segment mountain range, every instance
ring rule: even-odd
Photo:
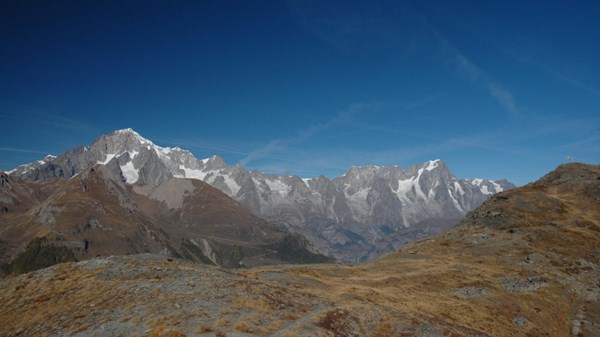
[[[190,152],[177,147],[160,147],[131,129],[123,129],[100,137],[90,146],[81,147],[16,168],[8,175],[30,182],[43,182],[58,178],[71,179],[94,165],[100,165],[125,186],[159,185],[178,178],[204,181],[244,205],[256,216],[306,237],[319,252],[342,261],[361,261],[401,247],[409,241],[433,235],[445,231],[493,194],[515,187],[507,180],[457,179],[442,160],[431,160],[404,170],[396,166],[353,166],[342,176],[331,179],[324,176],[309,179],[290,175],[278,176],[247,170],[238,165],[228,165],[218,156],[199,160]]]

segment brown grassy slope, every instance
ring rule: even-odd
[[[89,258],[98,255],[126,254],[156,251],[162,248],[154,238],[160,236],[160,232],[146,215],[137,211],[137,206],[132,200],[124,185],[110,178],[102,168],[88,170],[70,179],[57,179],[52,182],[52,193],[34,203],[22,212],[15,212],[14,216],[4,219],[0,232],[1,238],[12,243],[15,248],[10,252],[13,256],[22,251],[29,242],[37,237],[47,237],[53,244],[64,246],[73,251],[78,259]],[[38,184],[21,182],[27,188],[36,188]]]
[[[33,237],[48,235],[48,229],[40,226],[27,226],[33,216],[31,210],[48,198],[58,187],[55,181],[33,184],[27,182],[19,178],[0,173],[0,265],[11,260],[16,253],[22,250],[25,246]]]
[[[329,265],[264,267],[231,274],[212,268],[135,257],[93,260],[76,264],[66,264],[6,280],[0,287],[0,321],[7,322],[0,330],[0,336],[12,336],[18,331],[28,336],[59,335],[87,336],[114,335],[137,336],[179,334],[189,336],[437,336],[598,336],[600,320],[600,232],[600,166],[573,164],[562,166],[536,183],[498,195],[471,214],[457,227],[444,235],[412,244],[404,249],[367,264],[355,266]]]

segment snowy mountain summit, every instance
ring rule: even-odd
[[[467,180],[455,178],[444,162],[438,159],[412,166],[405,170],[395,166],[353,166],[342,176],[332,179],[322,176],[310,179],[287,175],[281,177],[247,170],[237,165],[228,165],[218,156],[199,160],[190,152],[177,147],[160,147],[131,129],[124,129],[99,137],[90,147],[80,147],[62,154],[16,168],[11,174],[27,180],[43,180],[55,177],[69,178],[94,164],[102,164],[128,184],[159,184],[173,177],[198,179],[207,182],[248,207],[257,215],[286,227],[305,236],[323,252],[342,260],[354,261],[369,258],[400,247],[408,241],[439,233],[457,222],[469,211],[477,207],[491,195],[515,186],[506,180],[495,181],[480,179]]]

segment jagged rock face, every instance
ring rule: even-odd
[[[89,147],[84,147],[17,168],[12,174],[28,180],[42,180],[52,177],[71,177],[90,165],[97,163],[103,164],[123,181],[132,184],[159,184],[173,177],[198,179],[207,182],[248,207],[254,214],[304,235],[323,252],[342,260],[366,259],[399,247],[408,239],[419,238],[412,236],[421,224],[428,223],[423,232],[418,230],[419,235],[432,235],[463,217],[493,194],[515,186],[507,181],[493,181],[480,179],[466,180],[456,178],[441,160],[430,161],[407,168],[368,166],[350,168],[343,176],[333,179],[322,177],[308,179],[287,175],[279,177],[228,165],[219,156],[198,160],[187,150],[158,147],[129,128],[100,137]]]

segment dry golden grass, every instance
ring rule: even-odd
[[[296,332],[292,331],[288,331],[284,333],[283,332],[282,337],[300,337],[300,335]]]
[[[208,326],[204,325],[198,328],[197,328],[195,332],[198,333],[202,334],[205,333],[209,333],[214,331],[213,328],[212,328]]]
[[[185,334],[177,330],[173,330],[168,328],[162,327],[157,327],[151,330],[150,334],[149,332],[149,337],[185,337]]]
[[[218,328],[224,327],[230,324],[230,321],[226,319],[222,318],[223,319],[219,319],[214,323],[215,327],[220,327]]]
[[[269,325],[264,325],[259,328],[259,332],[264,333],[262,334],[267,334],[271,332],[279,329],[283,327],[286,323],[285,321],[277,319],[274,319],[276,320],[271,321]]]
[[[144,323],[148,326],[176,326],[180,324],[182,320],[183,315],[179,314],[174,314],[176,315],[171,315],[163,316],[153,319],[149,319]]]
[[[247,322],[243,321],[236,321],[238,322],[234,323],[233,328],[240,331],[248,333],[252,333],[254,330]]]
[[[263,314],[271,313],[273,309],[271,305],[266,301],[262,299],[258,298],[251,298],[244,296],[236,296],[234,299],[234,307],[236,308],[249,310]]]

